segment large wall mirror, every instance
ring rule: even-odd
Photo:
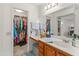
[[[72,37],[74,33],[75,21],[75,15],[73,14],[67,14],[69,15],[60,16],[56,19],[59,19],[57,21],[58,25],[58,29],[57,27],[58,31],[57,30],[58,34],[57,35],[59,36]]]

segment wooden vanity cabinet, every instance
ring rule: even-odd
[[[46,43],[39,40],[33,39],[35,38],[30,37],[34,42],[38,42],[39,44],[37,47],[38,51],[38,55],[41,56],[72,56],[70,54],[57,48],[57,47],[52,46]]]
[[[39,47],[38,45],[39,49],[38,47],[39,55],[40,56],[55,56],[55,49],[52,47],[43,42],[39,41]]]
[[[46,45],[45,48],[45,56],[55,56],[56,54],[55,55],[56,52],[54,48],[50,46]]]
[[[71,55],[61,50],[57,49],[56,52],[56,56],[71,56]]]
[[[56,54],[56,56],[66,56],[66,55],[57,51]]]
[[[44,56],[44,51],[45,53],[44,49],[45,45],[43,42],[39,41],[38,52],[40,53],[37,55],[42,56]]]
[[[38,52],[39,50],[39,56],[72,56],[70,54],[66,53],[66,52],[59,49],[57,47],[51,46],[41,41],[39,41]]]

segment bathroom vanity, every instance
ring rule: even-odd
[[[67,53],[68,52],[62,51],[62,50],[57,48],[57,47],[52,46],[46,43],[39,40],[39,47],[38,45],[39,49],[38,47],[39,52],[39,56],[71,56],[71,54]]]
[[[30,39],[34,41],[39,43],[37,47],[36,47],[38,51],[38,55],[41,56],[75,56],[79,55],[79,48],[78,47],[74,47],[68,43],[66,43],[62,41],[57,39],[58,38],[52,38],[54,37],[50,38],[38,38],[38,39],[34,37],[31,36]]]

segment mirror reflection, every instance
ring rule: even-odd
[[[74,21],[75,15],[73,14],[71,14],[67,15],[58,17],[58,22],[57,20],[58,24],[58,36],[59,36],[72,37],[74,33],[74,28],[75,24]]]

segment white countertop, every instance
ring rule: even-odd
[[[52,39],[53,40],[53,43],[50,43],[46,42],[45,38],[43,39],[41,39],[39,40],[48,44],[57,48],[70,54],[74,56],[79,56],[79,48],[77,47],[73,47],[71,44],[67,43],[66,43],[62,41],[57,40],[57,42],[56,39],[56,38],[52,38],[51,38],[48,40]],[[54,39],[55,39],[54,41],[53,39]]]
[[[39,37],[32,34],[30,37],[35,38],[33,39],[39,40],[40,38]]]

